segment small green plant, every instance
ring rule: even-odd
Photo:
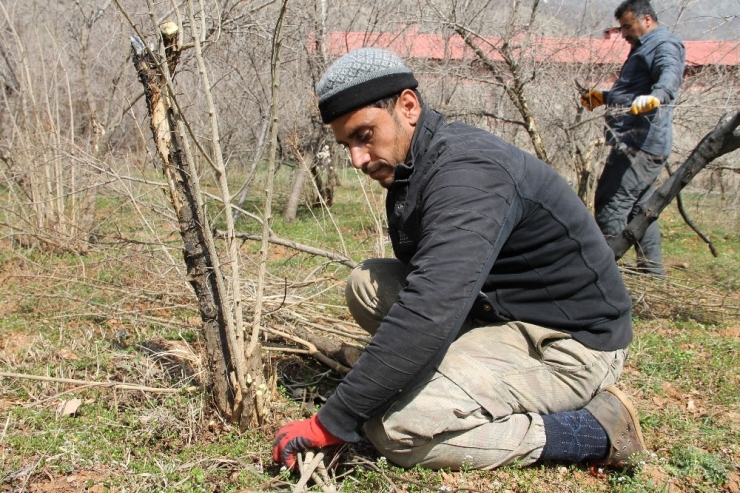
[[[708,453],[694,446],[677,446],[670,449],[670,458],[669,469],[673,471],[678,475],[684,477],[686,481],[695,486],[697,491],[716,491],[716,488],[723,485],[728,480],[728,473],[731,467],[724,463],[722,459],[717,455]]]

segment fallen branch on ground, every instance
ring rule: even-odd
[[[6,372],[0,372],[0,377],[20,379],[26,379],[50,382],[80,385],[91,387],[97,387],[112,388],[115,390],[131,390],[154,393],[170,393],[191,392],[198,388],[197,387],[175,388],[163,388],[151,387],[134,384],[129,384],[118,382],[100,382],[61,378],[34,375]]]
[[[346,374],[349,372],[349,368],[339,363],[335,360],[329,357],[317,348],[317,346],[310,341],[297,336],[269,328],[263,328],[262,330],[274,335],[278,336],[304,346],[307,349],[311,356],[340,374]],[[311,340],[318,340],[320,345],[326,344],[330,340],[316,336],[312,336]]]
[[[352,269],[357,266],[357,263],[343,255],[318,248],[308,245],[298,243],[287,239],[281,238],[273,234],[271,234],[267,242],[282,246],[314,255],[324,257],[328,259],[339,263]],[[243,233],[236,233],[235,237],[243,240],[262,241],[262,235]],[[218,239],[223,236],[225,232],[217,230],[215,234]]]

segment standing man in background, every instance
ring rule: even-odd
[[[620,234],[627,222],[643,211],[643,206],[653,193],[653,184],[659,175],[672,148],[672,117],[685,66],[685,47],[666,27],[659,24],[655,11],[647,0],[624,0],[615,11],[615,18],[619,21],[621,35],[632,47],[618,79],[609,91],[592,90],[581,97],[581,103],[590,111],[605,104],[610,110],[606,115],[605,141],[612,147],[595,191],[595,218],[603,234],[608,238]],[[638,270],[646,274],[665,276],[665,271],[662,260],[660,228],[655,220],[636,244]]]

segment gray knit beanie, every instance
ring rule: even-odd
[[[350,52],[339,58],[328,68],[318,84],[316,91],[319,98],[319,107],[323,123],[329,123],[338,117],[354,110],[399,93],[403,90],[416,88],[419,84],[411,71],[398,56],[387,50],[376,48],[361,48]]]

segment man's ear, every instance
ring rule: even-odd
[[[399,96],[397,103],[397,109],[401,115],[411,126],[415,126],[421,115],[421,103],[415,91],[411,89],[404,89]]]

